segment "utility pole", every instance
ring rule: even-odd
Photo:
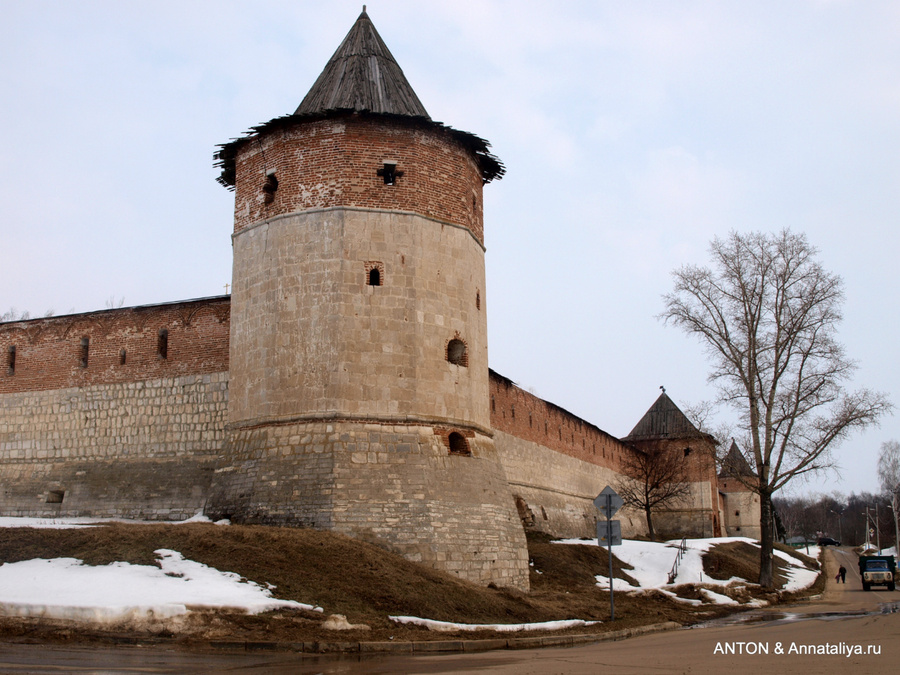
[[[892,509],[894,518],[895,530],[895,541],[894,546],[896,555],[900,554],[900,526],[898,526],[898,506],[900,506],[900,483],[894,489],[892,495]]]
[[[831,510],[831,513],[838,515],[839,521],[839,539],[843,545],[844,544],[842,533],[842,515],[843,511],[838,512],[838,511]]]
[[[876,513],[875,517],[876,539],[876,545],[880,554],[881,549],[880,540],[880,530],[878,502],[876,502],[875,509]]]

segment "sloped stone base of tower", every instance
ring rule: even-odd
[[[411,560],[441,569],[476,583],[528,589],[528,558],[524,532],[491,438],[477,433],[466,439],[471,455],[451,454],[441,430],[430,426],[374,424],[350,422],[317,422],[271,426],[235,432],[228,452],[214,478],[207,513],[212,518],[228,518],[239,523],[259,523],[314,527],[333,530],[383,546]]]

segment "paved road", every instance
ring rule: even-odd
[[[896,673],[900,664],[900,613],[874,614],[882,606],[900,605],[900,592],[862,590],[853,552],[838,549],[826,551],[827,588],[821,600],[788,608],[782,607],[755,613],[760,621],[738,625],[721,625],[662,633],[616,642],[557,649],[494,652],[475,654],[372,658],[367,660],[300,657],[296,655],[199,655],[160,650],[123,649],[93,650],[0,645],[0,673],[229,673],[278,675],[315,673],[332,674],[406,674],[486,672],[513,675],[594,675],[600,671],[619,675],[667,673],[713,674],[776,673],[784,675],[818,673]],[[840,563],[848,569],[847,582],[844,586],[833,581]],[[833,649],[839,653],[814,653]],[[799,653],[812,647],[813,653]]]

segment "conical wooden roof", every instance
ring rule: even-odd
[[[667,395],[664,391],[630,433],[630,434],[621,440],[628,441],[652,440],[697,437],[704,436],[688,419]]]
[[[243,136],[220,145],[214,156],[214,166],[222,170],[217,181],[229,189],[234,189],[236,177],[236,156],[239,149],[252,138],[313,119],[345,115],[371,115],[396,120],[398,124],[411,124],[442,130],[469,150],[477,162],[484,184],[505,175],[505,168],[500,160],[489,151],[490,143],[471,133],[454,129],[432,120],[407,81],[396,61],[375,29],[364,8],[361,14],[295,112],[253,127]]]
[[[319,114],[334,111],[367,112],[408,116],[430,119],[429,115],[413,90],[396,61],[370,20],[364,8],[356,22],[328,62],[320,75],[297,109],[294,114]]]
[[[727,478],[731,477],[738,478],[742,476],[754,476],[756,475],[733,439],[730,448],[721,465],[721,470],[719,474],[719,478]]]

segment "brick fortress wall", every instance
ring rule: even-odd
[[[521,519],[526,528],[565,537],[595,537],[598,512],[592,500],[608,485],[614,486],[621,473],[620,461],[623,454],[634,451],[614,437],[582,419],[522,389],[506,378],[491,371],[490,390],[491,422],[495,435],[495,443]],[[624,508],[616,516],[622,523],[624,536],[646,535],[646,524],[642,514]]]
[[[203,509],[217,456],[225,442],[225,422],[227,413],[229,297],[105,311],[0,324],[0,352],[5,358],[0,371],[0,511],[3,515],[131,517],[149,519],[183,519]]]

